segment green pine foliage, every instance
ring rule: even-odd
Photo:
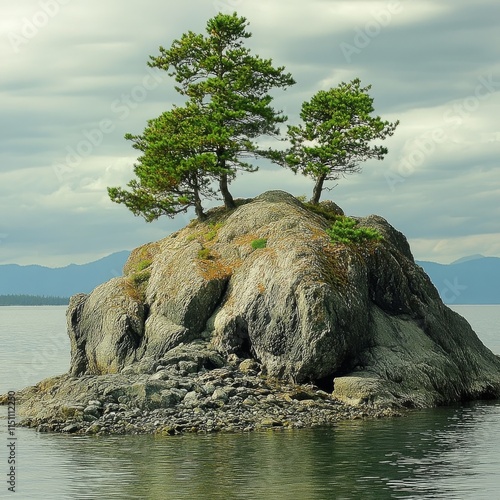
[[[245,44],[251,36],[246,18],[220,13],[207,21],[205,34],[189,31],[173,42],[169,48],[159,47],[159,55],[151,56],[148,62],[150,67],[166,71],[175,81],[175,88],[184,101],[149,121],[142,134],[125,136],[140,153],[134,168],[135,177],[124,187],[108,187],[108,193],[112,201],[123,204],[135,214],[150,222],[163,215],[173,217],[193,207],[199,221],[206,220],[203,201],[222,197],[226,210],[237,207],[228,187],[238,172],[254,172],[258,169],[249,159],[265,158],[311,178],[315,181],[311,203],[317,205],[327,182],[361,170],[361,164],[370,159],[382,160],[389,150],[376,142],[392,136],[400,121],[391,123],[373,115],[373,99],[368,92],[372,86],[362,87],[358,78],[328,90],[321,90],[302,104],[300,116],[302,123],[288,127],[287,138],[290,146],[284,149],[262,148],[261,137],[280,139],[280,127],[287,119],[283,112],[274,108],[271,92],[276,89],[285,90],[296,82],[283,66],[274,66],[272,61],[253,54]]]
[[[226,208],[234,208],[235,204],[228,186],[238,170],[253,172],[258,169],[246,160],[250,157],[269,157],[273,152],[259,148],[257,139],[262,136],[279,137],[279,126],[288,119],[282,112],[273,108],[270,90],[288,87],[296,82],[282,67],[274,67],[271,61],[252,54],[243,44],[252,35],[247,31],[248,21],[236,14],[230,15],[218,14],[206,24],[206,35],[189,32],[173,42],[169,50],[161,47],[159,56],[150,56],[149,66],[167,71],[177,82],[176,90],[186,99],[185,105],[174,108],[149,122],[143,134],[135,136],[128,134],[126,138],[134,142],[133,147],[143,152],[134,169],[136,178],[128,183],[128,190],[117,187],[107,188],[112,201],[124,204],[136,215],[142,215],[146,221],[152,221],[162,215],[173,216],[193,206],[200,221],[206,218],[201,201],[218,196],[212,185],[218,184]]]
[[[142,215],[148,223],[163,215],[173,217],[193,206],[198,217],[203,220],[202,198],[214,198],[216,194],[210,184],[217,176],[219,172],[213,155],[204,151],[205,136],[208,132],[198,113],[197,106],[187,105],[183,107],[175,107],[171,110],[150,121],[143,134],[135,136],[128,134],[124,137],[133,142],[133,147],[143,153],[138,159],[134,169],[137,178],[128,183],[129,191],[118,187],[108,188],[108,193],[113,201],[124,204],[136,215]]]
[[[337,216],[336,220],[332,226],[328,229],[326,231],[329,236],[332,243],[342,243],[347,245],[360,244],[370,241],[382,241],[382,236],[375,230],[370,228],[358,227],[358,221],[348,217],[342,216]]]
[[[382,160],[388,151],[386,147],[372,144],[376,140],[383,140],[394,133],[399,121],[392,123],[383,120],[378,116],[371,116],[373,110],[373,98],[368,95],[371,86],[361,87],[360,79],[355,79],[349,83],[342,82],[339,86],[326,91],[322,90],[315,94],[310,101],[303,103],[300,116],[303,122],[297,126],[288,126],[288,137],[292,146],[283,156],[278,156],[275,161],[314,180],[315,184],[311,203],[318,203],[326,181],[336,180],[344,175],[361,171],[360,164],[369,159]]]

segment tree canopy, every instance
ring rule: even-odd
[[[196,215],[202,220],[205,216],[202,205],[202,198],[214,198],[216,194],[211,186],[211,182],[220,172],[214,155],[206,151],[205,144],[209,132],[195,105],[180,107],[175,107],[149,122],[142,135],[126,135],[127,139],[133,141],[133,147],[144,153],[138,159],[134,169],[137,178],[128,183],[129,191],[119,188],[107,188],[112,200],[124,204],[136,215],[141,215],[149,222],[163,215],[174,216],[194,205]]]
[[[166,71],[176,82],[175,89],[185,100],[184,104],[175,106],[150,121],[141,135],[125,134],[133,147],[141,152],[134,167],[135,178],[127,184],[127,189],[109,186],[108,191],[111,201],[124,204],[136,215],[141,215],[149,222],[163,215],[172,217],[193,207],[200,221],[205,218],[203,200],[222,196],[226,208],[233,208],[235,204],[228,186],[239,171],[253,172],[258,169],[248,160],[252,158],[267,158],[315,180],[311,202],[318,203],[326,182],[361,170],[361,163],[372,158],[380,160],[388,153],[387,148],[375,143],[393,134],[400,121],[391,123],[373,115],[373,99],[368,93],[371,86],[362,87],[359,78],[318,93],[302,104],[300,116],[302,123],[288,127],[287,138],[290,144],[287,150],[263,149],[258,142],[263,135],[280,139],[280,126],[288,120],[282,111],[274,109],[270,92],[274,89],[285,89],[295,83],[291,75],[282,67],[273,66],[272,60],[253,55],[244,43],[251,37],[246,19],[235,14],[229,15],[219,13],[207,22],[205,34],[186,32],[167,49],[159,47],[159,55],[151,56],[148,65]]]
[[[308,101],[303,103],[300,116],[304,124],[288,127],[288,135],[291,145],[285,156],[283,163],[295,172],[299,172],[314,179],[315,183],[311,203],[318,203],[326,181],[335,180],[346,174],[359,172],[361,168],[360,163],[372,158],[382,160],[388,151],[386,147],[372,144],[374,140],[382,140],[394,133],[399,121],[392,123],[383,120],[378,116],[373,117],[373,98],[368,95],[371,86],[361,87],[360,79],[355,79],[349,83],[342,82],[339,86],[326,91],[322,90],[318,92]]]
[[[148,222],[164,214],[172,217],[193,205],[199,218],[203,218],[202,197],[214,197],[213,182],[217,182],[226,207],[233,208],[235,204],[228,186],[238,170],[253,172],[257,169],[247,161],[251,157],[269,157],[273,152],[259,148],[257,139],[263,135],[279,137],[279,125],[288,120],[285,115],[271,106],[273,98],[269,93],[274,88],[285,89],[296,82],[282,67],[275,68],[271,61],[252,54],[244,45],[245,40],[251,37],[246,19],[235,15],[218,14],[207,22],[206,35],[189,32],[173,42],[169,49],[160,47],[158,56],[150,56],[149,66],[168,71],[177,83],[176,90],[187,99],[184,107],[176,107],[149,122],[142,136],[127,134],[126,138],[134,142],[133,146],[144,154],[138,159],[134,169],[137,178],[128,183],[129,190],[115,187],[108,189],[111,200],[124,204],[136,215],[143,215]]]

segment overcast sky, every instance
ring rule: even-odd
[[[25,0],[0,3],[0,127],[0,263],[37,264],[56,266],[86,262],[163,237],[189,222],[192,213],[173,220],[164,217],[150,224],[108,199],[106,186],[124,186],[133,176],[132,168],[137,153],[123,137],[126,132],[141,133],[149,119],[157,116],[180,100],[167,73],[147,68],[147,59],[187,31],[204,32],[206,21],[220,11],[228,13],[236,11],[248,19],[253,36],[247,43],[253,52],[289,70],[297,82],[290,90],[274,92],[276,108],[285,110],[291,124],[297,121],[301,103],[319,91],[359,77],[363,85],[371,84],[376,113],[385,119],[402,121],[393,137],[384,142],[390,150],[385,160],[365,162],[362,173],[340,180],[333,190],[322,195],[335,201],[350,215],[380,214],[407,236],[416,259],[447,263],[472,253],[500,257],[500,3],[496,0],[399,1],[309,0],[128,0]],[[312,181],[264,162],[258,173],[239,175],[230,187],[234,197],[252,197],[268,189],[283,189],[295,195],[311,195]]]

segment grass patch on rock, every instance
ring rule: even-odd
[[[261,238],[257,239],[256,239],[251,242],[251,246],[254,250],[258,249],[262,249],[267,247],[267,239]]]
[[[215,239],[218,233],[218,230],[223,226],[223,222],[220,222],[216,223],[210,223],[208,227],[209,227],[209,230],[203,235],[205,240],[207,241],[211,241]]]
[[[335,222],[339,216],[342,216],[343,214],[342,210],[331,202],[327,201],[315,204],[308,202],[303,202],[303,206],[309,211],[315,214],[320,216],[330,222]]]
[[[143,271],[151,265],[155,256],[160,250],[160,245],[157,241],[153,243],[149,243],[141,246],[132,251],[124,267],[123,271],[125,275],[129,275]]]
[[[212,258],[210,249],[208,248],[203,248],[199,250],[197,256],[199,260],[208,260]]]
[[[133,285],[138,287],[146,283],[149,279],[152,273],[148,270],[144,270],[136,273],[131,274],[129,278]]]

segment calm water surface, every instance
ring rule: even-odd
[[[246,434],[163,437],[142,436],[86,437],[40,434],[28,429],[17,429],[17,494],[9,494],[4,478],[0,482],[0,498],[39,499],[264,499],[268,500],[369,499],[411,498],[418,499],[500,499],[500,402],[478,402],[470,405],[413,412],[408,418],[346,422],[332,428],[294,431],[270,431]],[[0,393],[17,389],[46,377],[66,371],[69,365],[69,344],[65,332],[64,307],[0,307]],[[453,306],[456,310],[467,318],[485,344],[495,352],[500,353],[500,306]],[[7,442],[6,409],[0,408],[0,443]],[[7,470],[7,447],[3,444],[0,449],[0,477],[5,478]]]

